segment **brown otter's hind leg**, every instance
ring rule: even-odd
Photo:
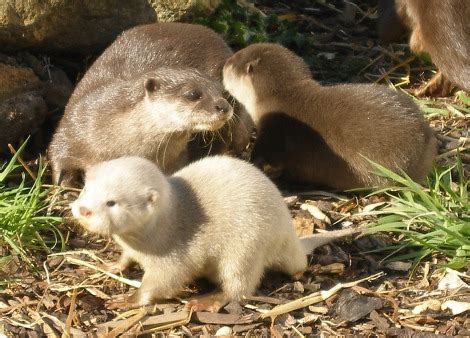
[[[439,97],[445,97],[450,95],[454,86],[442,73],[441,71],[438,71],[428,82],[419,88],[414,91],[414,94],[418,97],[428,96]]]

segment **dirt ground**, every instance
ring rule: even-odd
[[[101,263],[117,260],[118,250],[110,241],[85,234],[69,221],[62,228],[68,235],[67,251],[50,254],[38,253],[31,257],[37,264],[33,269],[14,259],[0,273],[1,280],[6,280],[0,293],[0,331],[9,336],[67,336],[178,335],[299,336],[330,336],[343,335],[429,337],[434,336],[470,336],[470,320],[467,315],[470,308],[469,267],[460,272],[439,268],[443,258],[435,256],[415,266],[409,261],[385,263],[386,254],[374,250],[401,238],[384,235],[367,236],[321,247],[314,252],[308,270],[298,282],[283,276],[268,272],[256,294],[239,303],[230,303],[218,313],[192,313],[184,308],[184,299],[128,311],[109,310],[106,304],[113,296],[134,291],[143,273],[137,266],[118,276],[106,274],[98,268]],[[431,77],[433,68],[410,53],[406,42],[388,45],[379,42],[376,31],[377,14],[372,1],[357,1],[345,11],[341,1],[314,2],[300,1],[293,5],[286,1],[258,8],[268,14],[273,12],[285,19],[297,22],[303,33],[315,40],[310,47],[299,51],[311,64],[314,77],[325,84],[343,82],[376,82],[391,85],[403,84],[399,87],[410,92]],[[383,201],[383,197],[302,188],[290,187],[284,193],[299,235],[366,224],[373,218],[362,213],[371,205]],[[469,137],[469,115],[458,115],[449,110],[447,114],[428,114],[431,124],[438,133],[441,144],[439,164],[453,163],[458,141]],[[430,101],[429,106],[448,107],[458,99],[454,95]],[[204,292],[212,287],[202,280],[189,287],[187,292]],[[470,170],[469,152],[461,154],[465,169]]]

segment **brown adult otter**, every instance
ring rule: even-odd
[[[60,124],[48,149],[53,171],[53,181],[57,183],[61,172],[65,173],[61,183],[66,186],[75,186],[79,170],[83,170],[96,163],[125,155],[138,155],[150,159],[159,165],[164,172],[171,173],[186,163],[186,147],[192,133],[207,130],[217,130],[232,116],[232,108],[222,95],[222,85],[193,69],[161,67],[157,70],[125,80],[117,79],[87,92],[81,99],[74,99],[73,103],[68,105],[66,113]]]
[[[394,171],[403,170],[413,179],[422,182],[432,165],[436,152],[437,142],[429,125],[416,105],[403,94],[375,84],[352,84],[329,86],[322,86],[312,79],[308,66],[302,59],[284,47],[274,44],[254,44],[238,52],[228,60],[224,68],[224,84],[226,89],[243,104],[257,125],[259,134],[253,152],[253,161],[263,167],[267,166],[290,180],[326,185],[333,188],[344,189],[375,185],[385,185],[389,182],[384,178],[371,174],[372,167],[364,157],[383,165]]]
[[[221,93],[216,88],[221,81],[222,68],[226,60],[233,53],[220,36],[204,26],[179,23],[157,23],[135,27],[124,32],[102,54],[91,66],[75,89],[67,105],[62,119],[49,149],[55,184],[60,176],[58,170],[81,169],[100,160],[109,159],[118,155],[132,154],[134,149],[141,149],[135,154],[142,156],[151,155],[155,161],[154,150],[160,144],[165,144],[160,150],[165,150],[165,172],[170,173],[186,162],[180,158],[182,147],[190,139],[159,130],[159,125],[169,121],[156,121],[147,127],[152,131],[150,135],[143,135],[143,129],[136,128],[137,121],[147,121],[148,112],[140,105],[134,110],[136,96],[129,100],[123,92],[127,87],[133,87],[134,93],[140,88],[143,95],[144,81],[150,72],[158,71],[161,67],[166,67],[163,76],[166,83],[162,88],[169,88],[173,77],[175,87],[187,84],[196,88],[206,101],[207,105],[194,110],[188,100],[188,113],[193,112],[194,119],[183,121],[178,127],[178,133],[184,131],[188,133],[195,132],[193,126],[198,116],[197,111],[216,114],[220,118],[227,120],[231,115],[232,108],[227,111],[227,103],[220,97]],[[251,131],[232,126],[235,130],[234,143],[242,148],[248,143]],[[111,121],[109,111],[114,117],[117,111],[114,107],[119,107],[131,122],[121,118],[119,123]],[[64,172],[64,185],[73,181],[71,173]],[[215,124],[205,129],[200,127],[197,131],[214,131]],[[115,140],[119,135],[129,135],[126,140]],[[107,90],[117,92],[121,91],[123,95],[110,95]],[[220,115],[215,106],[220,104],[224,113]],[[175,104],[182,97],[175,92]],[[108,141],[104,145],[97,142],[104,138]],[[93,103],[94,111],[88,108],[89,101]],[[167,102],[171,101],[171,95],[166,95]],[[171,75],[171,69],[175,69],[175,73]],[[158,164],[163,164],[163,158]]]
[[[206,298],[195,298],[189,303],[199,309],[215,309],[222,303],[253,294],[267,268],[273,268],[292,275],[303,272],[307,264],[306,255],[316,247],[354,232],[349,229],[297,238],[290,214],[279,192],[266,176],[248,162],[226,156],[212,156],[191,164],[166,178],[153,163],[142,158],[124,157],[100,163],[86,171],[85,187],[79,197],[72,205],[73,214],[85,228],[92,232],[112,236],[123,249],[120,261],[112,267],[122,271],[132,261],[138,262],[145,271],[141,287],[127,302],[113,304],[126,307],[130,303],[144,305],[159,299],[176,297],[195,277],[208,277],[220,287],[220,293]]]
[[[426,85],[416,91],[416,95],[424,95],[447,96],[453,88],[453,84],[465,90],[470,93],[470,6],[467,0],[397,0],[395,1],[382,1],[383,15],[379,17],[379,25],[381,33],[381,37],[387,40],[395,39],[397,36],[387,34],[387,27],[396,27],[402,24],[408,27],[411,32],[410,47],[416,53],[428,52],[439,71]],[[397,28],[391,28],[393,32]]]

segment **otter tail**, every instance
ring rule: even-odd
[[[364,230],[363,226],[358,228],[351,228],[339,230],[331,231],[323,233],[310,235],[302,237],[300,239],[303,251],[306,255],[312,254],[310,253],[316,248],[341,238],[357,234],[363,234]]]

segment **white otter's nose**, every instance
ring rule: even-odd
[[[92,216],[92,211],[88,208],[82,205],[80,205],[78,201],[75,201],[75,202],[71,204],[71,208],[72,214],[75,218],[79,219],[80,218],[88,218]]]
[[[79,209],[79,214],[84,217],[88,217],[87,218],[91,216],[92,214],[91,210],[90,210],[87,208],[83,206],[80,206]]]

